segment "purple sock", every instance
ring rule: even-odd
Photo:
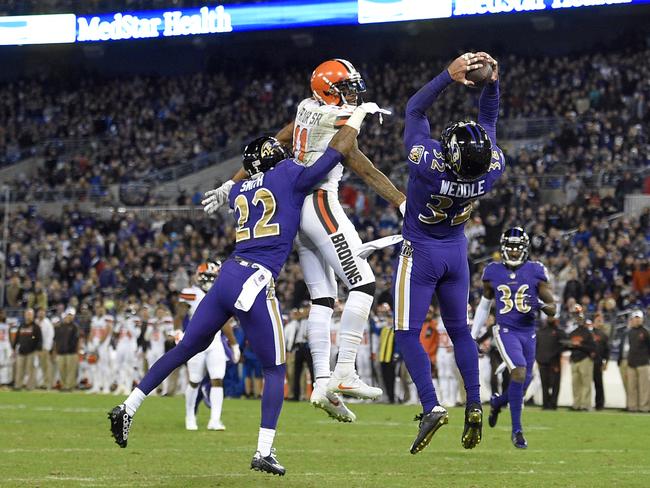
[[[419,398],[423,408],[424,413],[430,412],[433,408],[439,404],[432,380],[430,359],[420,342],[420,329],[413,330],[397,330],[395,333],[395,342],[397,347],[401,353],[410,375],[417,388]]]
[[[286,372],[286,364],[263,368],[264,384],[261,405],[262,410],[261,419],[261,428],[276,429],[277,424],[282,408],[284,396],[284,383]]]
[[[509,399],[508,391],[505,391],[500,395],[493,401],[491,400],[490,402],[492,406],[500,408],[505,406],[508,403]]]
[[[456,362],[464,382],[467,398],[467,405],[481,403],[480,396],[480,383],[479,378],[478,355],[476,344],[472,338],[470,331],[466,324],[456,327],[451,327],[450,324],[446,324],[448,334],[453,344]]]
[[[523,404],[523,400],[524,384],[520,382],[514,381],[511,379],[508,390],[509,403],[512,423],[512,432],[522,431],[521,420],[521,415]]]

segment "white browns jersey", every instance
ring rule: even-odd
[[[184,288],[181,292],[178,300],[182,303],[187,303],[190,307],[188,313],[190,321],[193,316],[200,303],[206,294],[202,289],[197,286],[191,286],[193,287]],[[221,342],[221,331],[219,331],[212,342],[209,347],[213,347],[217,341]]]
[[[108,343],[106,339],[110,337],[113,328],[114,320],[112,316],[108,314],[101,316],[93,316],[91,320],[90,329],[90,345],[95,348]]]
[[[323,104],[312,98],[307,98],[299,104],[296,117],[294,123],[293,142],[294,157],[306,166],[312,166],[325,151],[328,145],[340,127],[345,124],[356,107],[349,105],[338,106]],[[343,168],[342,164],[337,164],[328,174],[325,179],[318,184],[315,189],[323,189],[327,191],[338,192],[338,186],[343,173]]]
[[[169,315],[159,318],[155,317],[147,321],[147,329],[145,333],[145,336],[150,343],[150,346],[152,350],[164,352],[164,345],[168,335],[172,335],[174,330],[173,318]]]
[[[139,326],[141,322],[140,318],[136,316],[129,316],[128,318],[123,315],[118,317],[117,322],[117,326],[115,330],[118,336],[117,340],[118,344],[127,343],[131,345],[135,348],[137,345],[137,340],[140,333]]]
[[[6,322],[0,322],[0,347],[5,347],[9,348],[11,347],[10,340],[10,328],[8,323]]]

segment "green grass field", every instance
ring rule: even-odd
[[[509,439],[509,415],[505,412],[497,429],[486,428],[480,447],[466,452],[460,445],[462,410],[452,409],[449,424],[441,429],[426,450],[414,457],[407,451],[416,431],[416,423],[411,421],[417,407],[377,405],[352,405],[359,418],[355,424],[337,424],[305,403],[285,403],[275,444],[288,473],[283,479],[248,470],[254,449],[259,418],[259,401],[226,400],[223,417],[227,432],[184,431],[183,398],[149,398],[135,417],[128,448],[120,450],[110,437],[106,413],[119,397],[78,394],[0,392],[0,486],[98,486],[109,487],[176,486],[248,487],[259,486],[312,487],[536,487],[650,487],[650,415],[613,412],[575,413],[565,411],[547,412],[528,407],[523,413],[530,449],[523,451],[513,449]],[[207,422],[207,410],[203,407],[199,419],[202,430]]]

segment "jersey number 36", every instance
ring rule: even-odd
[[[512,310],[514,304],[514,308],[520,313],[525,314],[531,311],[531,307],[527,302],[526,298],[527,298],[526,292],[530,286],[525,284],[519,287],[515,295],[515,299],[513,303],[510,286],[505,285],[501,285],[496,288],[503,294],[499,300],[504,304],[500,312],[501,315],[506,314]]]
[[[274,195],[268,190],[264,188],[260,188],[255,193],[251,201],[252,205],[256,206],[261,203],[263,207],[263,213],[252,229],[252,238],[258,238],[280,235],[280,225],[276,223],[270,224],[271,220],[275,214],[276,210],[276,201]],[[241,194],[235,198],[234,204],[239,213],[236,230],[236,242],[247,240],[251,238],[251,229],[246,227],[250,214],[248,198],[245,195]]]

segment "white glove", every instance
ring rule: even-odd
[[[405,217],[406,207],[407,204],[405,199],[399,206],[399,210],[403,217],[404,215]]]
[[[402,235],[392,235],[368,242],[358,247],[354,252],[356,256],[362,259],[366,259],[371,254],[375,251],[393,245],[400,243],[403,239]]]
[[[358,106],[357,106],[347,122],[346,125],[360,131],[360,127],[363,120],[367,114],[372,114],[379,113],[379,118],[380,124],[383,123],[383,119],[382,114],[390,115],[393,113],[388,110],[380,108],[376,103],[372,102],[365,102]]]
[[[213,214],[222,206],[228,202],[228,198],[231,188],[236,183],[230,179],[218,188],[207,192],[204,194],[204,198],[201,203],[204,208],[204,212],[208,214]]]
[[[232,351],[232,360],[234,364],[240,363],[239,362],[241,358],[241,353],[240,348],[238,344],[235,344],[230,346]]]

